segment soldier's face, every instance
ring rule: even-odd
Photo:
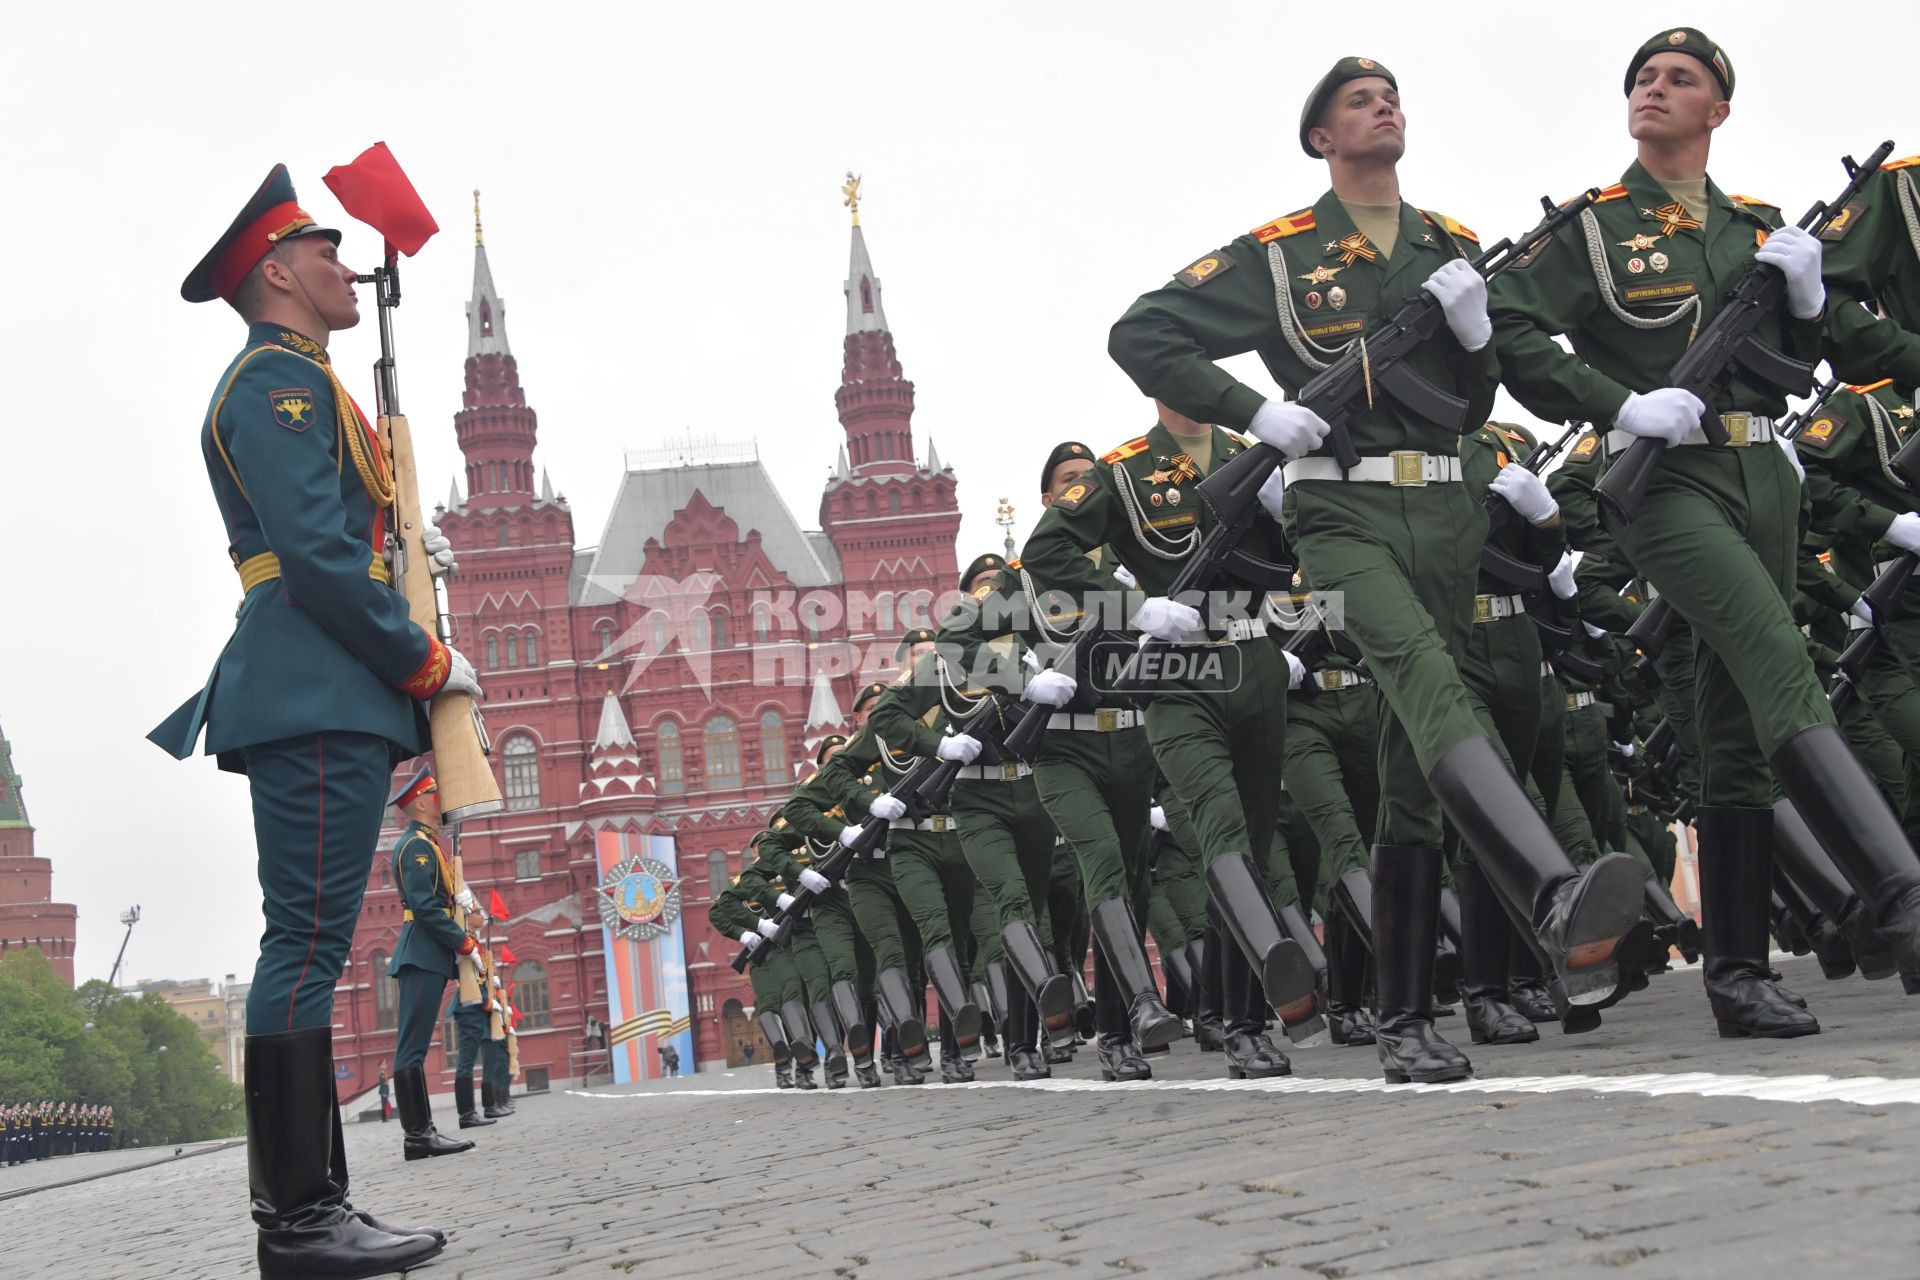
[[[1718,127],[1726,119],[1729,108],[1709,70],[1697,59],[1684,53],[1665,52],[1654,55],[1640,68],[1628,98],[1630,136],[1637,141],[1667,141],[1699,137]]]
[[[1073,457],[1057,465],[1054,469],[1049,488],[1042,495],[1043,506],[1051,506],[1056,499],[1075,483],[1087,475],[1092,470],[1092,461]]]
[[[1383,77],[1372,76],[1351,80],[1341,86],[1322,113],[1320,124],[1310,131],[1309,140],[1323,155],[1338,156],[1345,161],[1366,160],[1393,162],[1405,152],[1405,119],[1397,90]]]
[[[360,318],[354,282],[357,273],[341,261],[337,248],[325,236],[309,235],[285,243],[283,260],[311,305],[332,332],[354,327]]]

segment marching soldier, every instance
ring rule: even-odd
[[[359,321],[354,272],[338,259],[339,232],[320,228],[299,206],[285,167],[277,165],[181,287],[187,302],[224,300],[247,324],[247,342],[215,384],[201,435],[202,451],[244,596],[233,634],[206,684],[148,737],[178,759],[192,755],[202,732],[223,769],[246,774],[251,791],[266,923],[246,1011],[246,1106],[251,1200],[262,1276],[367,1275],[414,1266],[445,1246],[440,1232],[388,1227],[346,1203],[344,1151],[335,1150],[338,1119],[331,1026],[333,997],[360,911],[393,766],[427,747],[426,704],[445,688],[480,695],[467,660],[414,623],[381,555],[394,480],[376,435],[329,363],[328,340]],[[453,562],[436,530],[436,572]]]
[[[1837,726],[1788,604],[1794,581],[1802,484],[1791,448],[1778,448],[1772,422],[1787,406],[1772,385],[1739,371],[1712,406],[1665,382],[1673,365],[1737,279],[1762,261],[1786,277],[1784,303],[1755,338],[1798,359],[1817,359],[1827,304],[1818,239],[1783,223],[1776,207],[1750,197],[1728,197],[1706,174],[1712,133],[1728,119],[1735,74],[1725,50],[1694,28],[1678,28],[1653,36],[1629,60],[1624,87],[1638,158],[1580,219],[1581,235],[1551,243],[1499,281],[1493,303],[1502,368],[1515,395],[1539,417],[1607,425],[1610,450],[1652,438],[1666,447],[1635,519],[1612,530],[1624,555],[1694,629],[1702,768],[1698,832],[1707,994],[1722,1035],[1786,1037],[1817,1033],[1819,1023],[1774,981],[1768,957],[1774,778],[1873,909],[1874,923],[1909,956],[1920,958],[1920,860]],[[1717,413],[1729,437],[1724,447],[1709,446],[1700,420]],[[1912,545],[1920,548],[1920,518],[1911,518]],[[1554,341],[1569,336],[1577,356]]]
[[[1583,876],[1572,866],[1474,712],[1455,663],[1467,640],[1485,517],[1462,487],[1457,436],[1416,418],[1384,395],[1354,410],[1348,431],[1361,463],[1348,471],[1326,453],[1327,424],[1305,406],[1270,401],[1213,363],[1226,355],[1256,349],[1281,386],[1298,389],[1396,305],[1425,291],[1444,307],[1446,328],[1410,356],[1410,369],[1467,402],[1467,422],[1485,421],[1498,379],[1484,281],[1466,260],[1476,238],[1455,220],[1403,202],[1397,174],[1406,128],[1396,79],[1373,59],[1347,57],[1320,80],[1303,106],[1298,137],[1304,152],[1329,164],[1333,187],[1313,206],[1276,220],[1190,265],[1168,285],[1142,297],[1113,328],[1109,351],[1142,390],[1191,416],[1243,430],[1285,455],[1283,513],[1289,538],[1318,591],[1344,592],[1345,622],[1393,716],[1383,717],[1379,770],[1383,805],[1372,858],[1377,1044],[1389,1080],[1452,1081],[1471,1072],[1466,1057],[1434,1032],[1428,1013],[1443,859],[1441,810],[1472,846],[1502,897],[1531,928],[1572,1003],[1597,1003],[1614,987],[1613,950],[1637,913],[1639,881],[1628,859],[1603,860]]]
[[[409,820],[393,850],[393,877],[404,902],[403,921],[388,968],[399,988],[393,1081],[403,1128],[403,1158],[413,1160],[462,1152],[473,1148],[473,1141],[444,1137],[433,1125],[424,1069],[446,984],[456,978],[460,963],[475,964],[476,943],[455,919],[455,874],[436,836],[441,812],[433,773],[423,767],[409,779],[392,796],[392,804]]]

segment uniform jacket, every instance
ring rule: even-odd
[[[451,915],[454,891],[453,870],[439,848],[432,829],[414,821],[402,833],[393,850],[393,877],[411,918],[402,924],[388,968],[395,975],[408,966],[452,980],[457,977],[457,956],[472,950],[475,945]]]

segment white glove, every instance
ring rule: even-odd
[[[1562,556],[1547,576],[1548,583],[1554,595],[1561,600],[1572,600],[1578,592],[1574,577],[1574,564],[1572,552],[1563,552]]]
[[[491,976],[491,985],[496,989],[500,988],[502,984],[497,972]]]
[[[457,564],[449,541],[436,524],[427,521],[422,528],[422,546],[428,558],[430,574],[435,577],[442,577],[457,569]]]
[[[744,931],[739,936],[739,941],[751,952],[756,950],[763,945],[765,940],[757,933],[752,931]]]
[[[883,794],[874,798],[869,805],[869,814],[882,820],[891,821],[903,817],[906,812],[906,804],[890,794]]]
[[[1286,661],[1289,671],[1288,690],[1296,690],[1300,688],[1306,674],[1306,669],[1303,663],[1292,653],[1283,649],[1282,654]]]
[[[1486,280],[1464,259],[1451,259],[1433,272],[1421,287],[1440,303],[1450,330],[1465,350],[1471,352],[1484,348],[1492,339],[1492,327],[1488,312]]]
[[[805,868],[800,871],[799,880],[802,887],[816,894],[826,893],[831,887],[831,882],[822,874],[810,868]]]
[[[1623,758],[1632,759],[1637,752],[1637,746],[1632,742],[1614,744],[1618,747]]]
[[[850,848],[860,837],[862,833],[862,826],[857,824],[849,824],[844,826],[838,837],[839,843]]]
[[[1289,460],[1306,455],[1319,445],[1329,431],[1329,425],[1316,413],[1298,404],[1268,400],[1255,413],[1247,430],[1258,440],[1278,450]]]
[[[1258,490],[1258,498],[1261,505],[1275,521],[1283,520],[1282,508],[1284,493],[1284,478],[1280,468],[1276,468]]]
[[[763,918],[756,922],[756,929],[763,938],[771,940],[777,937],[780,927],[772,920]]]
[[[1884,537],[1886,541],[1907,551],[1920,552],[1920,516],[1908,511],[1895,516]]]
[[[1034,675],[1026,685],[1024,695],[1027,700],[1037,704],[1055,708],[1063,707],[1073,698],[1077,689],[1077,683],[1072,676],[1057,670],[1047,670]]]
[[[1154,596],[1144,601],[1135,617],[1135,627],[1146,634],[1165,641],[1176,640],[1186,633],[1201,628],[1202,620],[1200,613],[1192,607],[1162,596]]]
[[[936,755],[941,760],[969,764],[978,756],[981,750],[981,743],[970,735],[962,734],[954,734],[943,738],[937,748]]]
[[[1775,435],[1775,442],[1781,447],[1800,482],[1804,484],[1806,477],[1804,467],[1792,440],[1784,436]]]
[[[1850,610],[1851,614],[1871,626],[1876,624],[1871,605],[1863,595],[1855,601]]]
[[[478,909],[477,899],[469,888],[463,888],[456,900],[461,907],[468,911],[473,911]]]
[[[1818,319],[1825,306],[1826,298],[1822,277],[1822,245],[1816,237],[1796,226],[1786,226],[1770,233],[1766,242],[1755,253],[1755,260],[1773,265],[1785,275],[1788,308],[1793,316],[1802,320]]]
[[[783,892],[777,896],[776,903],[778,908],[782,911],[788,910],[796,900],[793,895]]]
[[[1489,485],[1490,489],[1509,504],[1516,513],[1533,525],[1542,526],[1553,520],[1559,513],[1559,504],[1549,491],[1545,481],[1525,467],[1517,464],[1509,464],[1500,470]]]
[[[1616,426],[1632,435],[1664,441],[1668,447],[1680,442],[1690,431],[1699,426],[1706,408],[1693,393],[1680,388],[1662,387],[1648,393],[1631,393],[1615,416]]]
[[[1169,830],[1168,821],[1164,809],[1161,805],[1155,804],[1150,808],[1150,824],[1153,829],[1164,831]]]
[[[1115,564],[1112,568],[1112,576],[1123,586],[1129,589],[1137,588],[1137,580],[1134,574],[1122,564]]]
[[[1590,622],[1583,620],[1582,624],[1585,631],[1591,639],[1598,640],[1604,639],[1608,634],[1606,630]]]

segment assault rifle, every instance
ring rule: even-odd
[[[1489,490],[1483,497],[1483,507],[1488,519],[1488,534],[1481,554],[1480,572],[1515,591],[1535,594],[1548,593],[1547,573],[1551,567],[1533,565],[1519,559],[1499,544],[1499,539],[1512,522],[1514,509],[1495,492]],[[1514,464],[1536,476],[1581,433],[1578,424],[1569,423],[1565,431],[1551,444],[1538,447],[1525,461]]]
[[[1302,386],[1293,399],[1329,424],[1326,444],[1344,472],[1361,461],[1348,429],[1349,418],[1360,404],[1372,405],[1379,390],[1423,421],[1460,435],[1471,429],[1467,402],[1433,385],[1411,367],[1408,357],[1445,324],[1444,312],[1436,298],[1422,290],[1406,300],[1363,341],[1350,342],[1330,365]],[[1291,571],[1243,551],[1239,545],[1260,510],[1259,491],[1284,460],[1277,449],[1256,444],[1218,467],[1196,487],[1216,524],[1187,557],[1166,596],[1205,609],[1207,593],[1225,576],[1265,590],[1283,589],[1291,583]],[[1549,239],[1594,202],[1601,192],[1595,188],[1559,207],[1543,196],[1546,217],[1517,241],[1505,238],[1472,260],[1471,266],[1490,282]],[[1143,654],[1166,644],[1155,639],[1141,648]]]
[[[888,792],[908,806],[909,814],[932,810],[934,798],[944,797],[963,765],[958,762],[920,756]],[[1000,695],[989,694],[963,719],[953,726],[953,733],[969,735],[982,742],[981,762],[998,753],[1010,717]],[[830,881],[837,880],[852,860],[872,854],[889,830],[887,822],[871,815],[861,825],[861,832],[851,845],[839,844],[812,868]],[[807,913],[817,893],[802,885],[774,918],[778,931],[761,946],[777,946],[785,944],[795,924]],[[735,972],[744,972],[758,948],[743,947],[730,963]]]
[[[1726,425],[1712,406],[1739,370],[1788,394],[1804,394],[1813,384],[1813,366],[1766,346],[1755,335],[1760,325],[1772,316],[1786,289],[1785,275],[1771,264],[1757,263],[1732,289],[1720,308],[1673,367],[1665,384],[1692,392],[1706,408],[1700,424],[1709,445],[1723,446],[1729,438]],[[1615,460],[1595,487],[1596,495],[1612,514],[1626,523],[1634,520],[1666,445],[1659,439],[1638,438]],[[1880,145],[1863,165],[1844,158],[1851,180],[1831,202],[1817,202],[1795,225],[1817,237],[1838,217],[1894,148],[1891,139]]]

